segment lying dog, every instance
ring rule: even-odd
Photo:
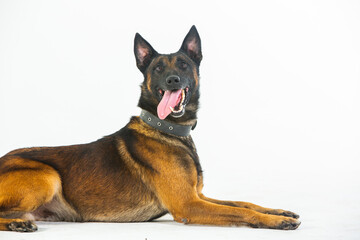
[[[202,58],[200,37],[194,25],[185,38],[179,51],[172,54],[158,54],[149,43],[136,33],[134,49],[137,66],[144,76],[138,105],[142,110],[140,116],[131,118],[130,122],[118,132],[88,144],[59,147],[26,148],[13,151],[0,158],[0,230],[8,230],[24,232],[37,230],[35,220],[56,221],[86,221],[129,222],[150,221],[170,212],[175,221],[190,224],[201,224],[226,226],[235,225],[279,229],[295,229],[299,226],[298,215],[289,211],[261,207],[247,202],[223,201],[208,198],[202,194],[203,182],[202,172],[195,146],[189,132],[195,127],[199,96],[199,66]]]

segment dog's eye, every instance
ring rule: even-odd
[[[188,66],[189,65],[185,62],[181,62],[180,65],[180,66],[182,69],[186,69]]]
[[[160,72],[164,71],[163,70],[163,66],[159,65],[158,64],[155,68],[155,71]]]

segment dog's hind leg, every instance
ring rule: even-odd
[[[1,159],[2,163],[0,169],[0,230],[7,231],[33,232],[37,230],[37,226],[30,220],[25,217],[26,213],[30,213],[32,212],[41,206],[51,201],[58,192],[61,191],[61,181],[57,172],[51,167],[42,163],[13,156],[6,156]]]

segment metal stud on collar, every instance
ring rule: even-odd
[[[169,130],[173,130],[173,126],[169,126]]]

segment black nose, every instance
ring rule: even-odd
[[[180,81],[180,77],[176,75],[172,75],[166,78],[166,83],[168,87],[175,87],[179,85]]]

